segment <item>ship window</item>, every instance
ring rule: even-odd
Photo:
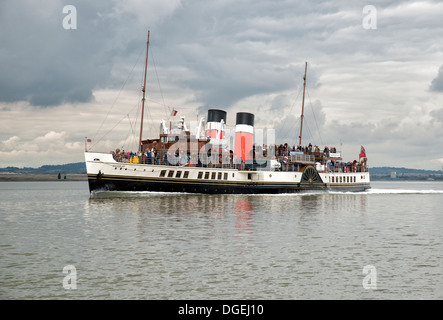
[[[220,180],[222,179],[222,172],[218,172],[218,176],[217,179]]]
[[[334,177],[330,178],[333,180],[331,180],[333,184],[334,182]]]
[[[166,173],[166,170],[162,170],[160,173],[160,177],[165,177]]]
[[[354,176],[354,184],[356,181],[356,176]]]
[[[177,171],[175,178],[176,176],[176,178],[180,178],[181,176],[182,171]]]
[[[211,177],[211,179],[215,179],[216,177],[216,172],[212,172]]]
[[[173,177],[174,173],[173,169],[172,171],[171,169],[168,174],[168,177]]]
[[[189,174],[189,171],[185,171],[183,177],[184,178],[188,178]]]
[[[205,172],[205,176],[204,179],[209,179],[209,175],[210,173],[209,172]]]
[[[248,173],[248,179],[251,180],[252,178],[252,174],[250,173]]]
[[[202,179],[203,175],[203,172],[198,172],[198,179]]]
[[[224,173],[224,180],[228,180],[228,173]]]
[[[342,183],[342,177],[340,175],[340,183]]]

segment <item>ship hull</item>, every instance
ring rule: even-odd
[[[306,168],[303,172],[289,171],[253,171],[219,168],[170,166],[127,163],[121,163],[114,161],[111,155],[95,153],[85,153],[88,176],[89,189],[91,193],[110,191],[140,191],[197,193],[212,194],[271,194],[294,193],[314,191],[360,192],[370,188],[368,172],[356,173],[335,173],[319,172],[312,166]]]
[[[242,183],[229,184],[223,183],[215,183],[187,182],[153,181],[145,181],[132,177],[124,178],[120,177],[116,178],[103,176],[98,179],[96,175],[88,176],[88,180],[90,192],[121,191],[141,191],[164,192],[200,193],[207,194],[273,194],[294,193],[314,191],[360,192],[369,189],[370,185],[365,183],[334,186],[319,183],[315,184],[293,184],[283,185],[251,183],[252,184]]]

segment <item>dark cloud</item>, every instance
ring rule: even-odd
[[[110,77],[113,64],[113,57],[120,53],[121,39],[117,42],[113,42],[118,30],[109,8],[104,1],[76,1],[75,5],[77,9],[77,29],[67,30],[63,29],[63,20],[66,15],[62,11],[64,6],[69,3],[57,2],[50,2],[43,8],[41,2],[25,1],[26,4],[8,0],[2,3],[0,9],[3,13],[0,21],[2,49],[0,55],[2,70],[0,74],[0,102],[26,101],[35,106],[52,106],[67,102],[73,103],[90,101],[93,97],[92,91],[99,86],[105,86],[110,83]]]
[[[443,64],[439,69],[437,77],[433,79],[430,86],[430,90],[436,92],[443,92]]]
[[[283,1],[279,2],[267,1],[251,4],[247,2],[237,2],[234,7],[230,2],[220,2],[216,4],[206,1],[196,1],[194,2],[185,2],[175,14],[160,24],[153,34],[153,41],[162,48],[155,50],[163,52],[157,64],[175,66],[178,74],[172,75],[167,81],[176,81],[176,85],[189,87],[195,94],[196,100],[208,106],[216,105],[226,108],[245,98],[260,94],[277,93],[296,88],[301,77],[304,61],[308,55],[301,44],[302,30],[297,28],[300,19],[305,20],[303,14],[316,9],[316,6],[308,8],[303,5],[289,4]]]

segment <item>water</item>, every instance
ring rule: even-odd
[[[363,193],[318,193],[298,195],[205,195],[154,193],[101,193],[90,198],[86,182],[0,182],[0,299],[439,299],[443,299],[442,237],[443,215],[443,184],[438,182],[373,182],[371,191]],[[63,267],[75,266],[76,274],[70,270],[63,274]]]

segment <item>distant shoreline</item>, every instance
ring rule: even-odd
[[[0,173],[0,182],[9,182],[20,181],[24,182],[35,181],[87,181],[88,179],[86,173],[82,174],[77,173],[73,173],[61,174],[60,179],[58,178],[58,174],[52,173],[42,173],[38,174],[30,173]],[[442,177],[438,176],[422,175],[424,176],[401,176],[395,179],[390,178],[389,176],[381,175],[371,176],[371,181],[437,181],[443,181]]]
[[[47,173],[43,174],[18,173],[0,173],[0,182],[6,182],[21,181],[25,182],[36,181],[87,181],[87,174],[62,174],[58,180],[58,174],[51,174]]]

